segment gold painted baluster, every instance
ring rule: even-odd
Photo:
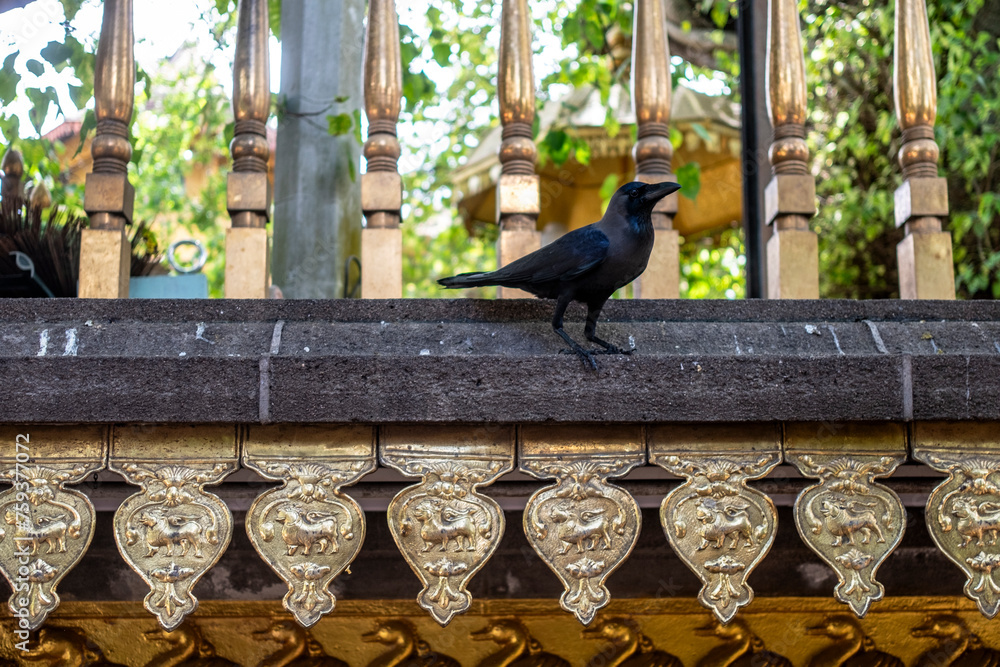
[[[815,182],[807,163],[809,156],[805,140],[806,100],[805,68],[796,0],[769,0],[768,47],[766,72],[767,104],[773,128],[773,138],[769,153],[772,170],[772,178],[765,191],[765,216],[768,224],[774,225],[774,233],[767,245],[768,298],[802,299],[819,297],[818,278],[818,244],[816,234],[809,229],[809,220],[816,212]]]
[[[636,173],[635,180],[647,183],[656,183],[674,180],[671,170],[673,148],[669,139],[669,121],[671,105],[670,53],[662,0],[636,0],[634,16],[632,63],[632,98],[638,126],[638,140],[633,149]],[[658,202],[653,212],[653,224],[655,231],[655,243],[645,272],[638,282],[641,298],[679,298],[679,234],[672,226],[678,205],[678,194],[672,194]]]
[[[368,169],[361,177],[361,196],[366,225],[362,232],[362,275],[361,292],[363,298],[398,298],[402,296],[402,252],[401,221],[402,185],[397,163],[400,155],[396,126],[401,107],[402,75],[398,21],[394,0],[370,0],[364,70],[365,111],[369,122],[368,139],[363,147]]]
[[[129,242],[125,233],[125,225],[132,220],[135,192],[127,177],[127,168],[132,152],[127,131],[133,114],[135,72],[132,0],[105,0],[102,26],[95,67],[95,100],[96,132],[92,143],[93,171],[86,176],[84,207],[90,218],[90,228],[82,231],[78,296],[85,298],[127,298],[131,259]]]
[[[897,156],[903,171],[904,183],[895,191],[895,219],[897,227],[905,226],[906,235],[896,248],[899,271],[900,297],[906,299],[955,299],[951,235],[942,229],[942,219],[949,215],[946,179],[938,176],[937,163],[939,152],[934,136],[937,100],[936,81],[925,2],[921,0],[897,0],[895,20],[894,65],[894,94],[896,115],[902,131],[903,144]]]
[[[267,171],[269,148],[266,136],[266,126],[270,105],[268,40],[269,36],[268,4],[266,0],[240,0],[236,52],[234,66],[233,108],[235,120],[234,136],[230,148],[233,159],[233,170],[227,177],[227,207],[232,219],[232,225],[226,236],[225,296],[229,298],[266,298],[268,285],[268,245],[266,227],[269,218],[270,192]]]
[[[540,247],[541,237],[536,228],[536,222],[540,209],[539,178],[535,171],[537,153],[532,130],[535,114],[535,98],[531,44],[530,17],[527,0],[503,0],[498,82],[499,105],[503,140],[498,154],[503,169],[496,190],[496,216],[500,231],[498,246],[498,266],[502,267]],[[528,295],[523,291],[500,287],[498,293],[501,298],[516,298]]]
[[[24,166],[22,156],[19,151],[11,148],[4,154],[0,168],[3,172],[2,185],[0,188],[0,195],[3,199],[14,198],[23,195],[22,188],[22,181]]]

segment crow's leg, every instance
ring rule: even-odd
[[[600,338],[596,335],[596,325],[601,311],[606,300],[588,304],[588,315],[585,327],[585,335],[588,341],[592,342],[604,348],[601,354],[631,354],[633,350],[623,350],[612,344]]]
[[[593,370],[597,371],[597,364],[592,353],[586,350],[570,337],[563,329],[563,320],[564,314],[569,304],[572,300],[572,294],[565,294],[559,296],[557,301],[552,323],[555,333],[559,335],[582,360],[590,366]]]

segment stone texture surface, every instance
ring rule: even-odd
[[[590,371],[575,356],[559,354],[563,344],[550,330],[552,304],[540,301],[416,300],[355,301],[155,300],[45,300],[0,301],[0,422],[415,422],[523,422],[772,421],[952,419],[1000,419],[1000,302],[830,301],[616,301],[608,304],[598,333],[623,347],[633,340],[637,351],[629,357],[599,357],[600,371]],[[566,329],[582,341],[583,307],[573,306]]]

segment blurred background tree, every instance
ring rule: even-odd
[[[825,297],[886,298],[898,296],[895,247],[902,234],[893,227],[892,193],[901,180],[895,157],[900,141],[892,106],[892,7],[866,0],[810,0],[801,2],[810,94],[810,137],[820,210],[813,223],[820,239],[821,294]],[[495,80],[500,4],[487,0],[449,0],[433,4],[400,4],[405,103],[400,128],[404,182],[404,295],[409,296],[451,296],[435,287],[434,278],[453,272],[487,269],[494,265],[495,228],[474,229],[471,237],[459,221],[450,176],[496,123]],[[995,84],[1000,56],[1000,6],[986,0],[928,0],[938,82],[937,140],[941,148],[941,173],[948,178],[958,295],[963,298],[1000,298],[1000,198],[996,195],[1000,128],[1000,89]],[[158,66],[140,74],[133,133],[133,181],[137,186],[136,218],[154,220],[154,229],[167,239],[182,232],[206,241],[213,257],[207,268],[214,296],[221,292],[222,235],[226,222],[222,170],[208,176],[194,196],[184,187],[199,164],[228,154],[229,109],[222,74],[201,60],[183,68]],[[75,26],[78,10],[96,0],[63,0],[65,36],[36,53],[8,53],[0,73],[0,133],[24,152],[28,179],[47,183],[56,201],[79,211],[83,189],[65,180],[63,145],[39,138],[50,109],[73,116],[53,87],[32,86],[33,76],[50,69],[75,74],[68,92],[76,109],[92,107],[95,34],[82,34]],[[619,46],[630,37],[632,4],[607,0],[547,0],[531,3],[539,107],[577,86],[595,86],[607,105],[613,85],[628,85],[628,56]],[[735,3],[724,0],[666,0],[675,78],[738,99],[739,66],[735,56]],[[740,298],[745,294],[742,231],[736,225],[682,241],[682,296]],[[209,25],[217,50],[232,53],[236,0],[200,0],[200,20]],[[553,128],[537,139],[542,160],[586,162],[585,146],[562,128]],[[360,120],[332,118],[331,132],[360,134]],[[15,98],[30,101],[30,129],[8,107]],[[699,170],[692,164],[682,176],[689,194],[697,190]],[[280,33],[280,0],[271,0],[272,31]],[[623,131],[608,112],[607,132]]]

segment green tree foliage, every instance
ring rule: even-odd
[[[902,180],[896,156],[901,144],[892,97],[893,13],[887,4],[837,0],[811,0],[806,11],[807,71],[811,91],[811,125],[808,136],[819,172],[817,191],[821,205],[813,227],[819,233],[821,293],[825,297],[898,298],[898,279],[895,247],[904,233],[895,228],[893,193]],[[996,85],[1000,52],[996,22],[989,24],[984,0],[956,1],[929,2],[929,18],[938,82],[939,109],[935,135],[941,150],[940,173],[947,177],[951,212],[945,228],[953,233],[957,293],[964,298],[1000,298],[1000,202],[995,194],[998,183],[1000,132],[1000,93]]]

